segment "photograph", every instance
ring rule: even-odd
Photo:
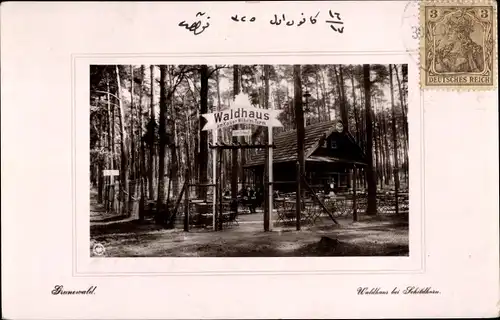
[[[90,257],[338,257],[409,256],[409,212],[408,64],[344,64],[288,65],[284,64],[148,65],[109,65],[90,64],[90,142],[89,192],[90,210]]]

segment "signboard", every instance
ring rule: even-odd
[[[106,176],[118,176],[119,174],[119,170],[103,170],[103,175]]]
[[[282,110],[262,109],[251,106],[247,95],[241,94],[236,97],[233,105],[228,109],[212,113],[202,114],[202,115],[207,121],[202,130],[204,131],[224,128],[239,124],[246,124],[271,127],[283,127],[277,117]]]
[[[251,130],[249,129],[246,129],[242,130],[234,130],[232,131],[232,135],[233,137],[244,136],[250,136],[251,134]]]
[[[207,121],[206,125],[204,126],[203,131],[224,128],[239,124],[246,124],[271,127],[283,127],[277,117],[281,110],[262,109],[253,107],[239,107],[237,108],[233,108],[222,111],[202,115]]]
[[[234,102],[230,108],[212,113],[201,114],[207,121],[202,130],[205,131],[212,130],[213,142],[218,140],[218,129],[228,127],[239,124],[248,124],[268,127],[268,144],[272,146],[273,140],[273,134],[272,127],[281,127],[283,126],[277,118],[282,110],[266,109],[256,108],[250,104],[249,96],[241,93],[235,97]],[[273,148],[268,148],[269,156],[267,165],[269,186],[268,191],[268,216],[264,215],[264,230],[268,231],[272,229],[273,201]],[[243,130],[232,130],[232,136],[251,136],[251,130],[247,129]],[[213,220],[213,227],[216,231],[216,202],[214,201],[212,206]],[[217,169],[213,165],[213,181],[216,181]],[[217,152],[214,147],[213,152],[214,163],[216,164]]]

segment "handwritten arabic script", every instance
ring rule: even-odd
[[[281,25],[281,22],[282,23],[287,26],[292,26],[295,24],[295,20],[292,19],[288,21],[285,14],[283,14],[279,17],[275,13],[274,17],[274,20],[270,20],[270,24],[273,25]],[[309,20],[311,24],[315,24],[317,23],[317,19],[320,13],[321,12],[317,12],[317,14],[309,17]],[[296,25],[296,26],[300,26],[304,24],[307,20],[303,13],[301,13],[302,18]]]
[[[299,27],[305,24],[308,25],[315,25],[318,21],[321,14],[321,10],[316,13],[311,15],[306,15],[302,12],[299,19],[296,21],[285,14],[274,14],[272,19],[268,20],[270,25],[277,26],[294,26]],[[196,15],[196,21],[192,22],[186,22],[186,20],[182,21],[178,25],[193,33],[194,35],[198,35],[204,32],[211,24],[207,21],[211,18],[204,12],[198,12]],[[324,20],[334,32],[343,34],[344,30],[344,22],[341,18],[340,13],[329,10],[328,12],[329,16],[328,20]],[[231,21],[237,23],[253,23],[258,21],[257,17],[238,14],[235,14],[229,17]]]
[[[185,20],[180,22],[178,25],[187,29],[188,31],[193,32],[194,35],[198,35],[204,32],[206,28],[210,27],[210,23],[207,21],[211,18],[208,15],[206,16],[205,17],[206,13],[204,12],[198,12],[195,16],[199,19],[196,21],[191,23],[187,23]],[[203,22],[201,21],[204,20]]]

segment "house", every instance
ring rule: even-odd
[[[351,169],[355,166],[362,169],[366,166],[365,155],[349,131],[345,129],[341,121],[335,120],[310,125],[305,127],[304,151],[305,155],[305,172],[306,178],[310,185],[320,188],[334,184],[334,191],[344,191],[350,187],[350,178]],[[273,140],[275,146],[273,154],[273,166],[274,186],[275,190],[290,191],[295,190],[297,154],[297,131],[293,130],[274,135]],[[259,152],[249,158],[244,167],[253,178],[255,184],[261,185],[264,180],[265,158],[265,150],[259,150]]]

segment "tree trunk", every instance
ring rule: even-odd
[[[208,93],[209,89],[208,87],[209,73],[207,65],[201,65],[200,72],[201,83],[200,90],[200,104],[199,129],[200,141],[198,162],[199,166],[199,176],[198,181],[202,184],[207,184],[208,172],[208,131],[202,131],[203,127],[207,120],[200,115],[208,113]],[[206,199],[207,193],[207,188],[203,186],[203,187],[198,188],[198,197],[202,199]]]
[[[245,187],[246,178],[245,176],[245,172],[243,168],[246,162],[246,155],[247,149],[240,149],[239,152],[240,161],[238,164],[238,180],[242,183],[243,187],[244,189]],[[243,83],[242,78],[243,72],[240,70],[239,74],[238,72],[239,78],[239,83],[241,87],[241,91],[246,94],[248,95],[248,89],[245,85],[244,87],[244,81]],[[239,143],[244,144],[245,142],[245,138],[246,137],[243,136],[239,137]],[[241,124],[236,126],[237,129],[245,129],[245,124]]]
[[[233,200],[237,198],[238,188],[238,149],[232,149],[232,157],[231,162],[232,166],[231,179],[231,196]],[[234,64],[233,69],[233,94],[235,98],[240,92],[239,73],[239,66]],[[232,138],[233,143],[237,143],[238,141],[236,136]]]
[[[316,91],[316,101],[318,112],[318,122],[321,122],[325,115],[324,113],[326,113],[325,111],[321,109],[320,97],[319,90],[319,84],[318,71],[316,67],[315,77]]]
[[[348,110],[345,95],[344,79],[343,74],[343,70],[342,65],[339,65],[339,87],[341,95],[341,102],[340,109],[341,117],[343,124],[344,132],[349,132]],[[351,177],[351,175],[347,175],[347,186],[350,190],[352,184]]]
[[[396,116],[394,100],[393,76],[392,64],[389,64],[389,69],[390,87],[391,95],[392,117],[392,135],[393,139],[394,157],[394,168],[393,168],[395,187],[395,196],[396,200],[395,205],[396,203],[395,209],[397,215],[399,213],[398,202],[399,182],[400,184],[399,177],[398,150],[397,140],[396,123]]]
[[[401,107],[403,117],[402,118],[404,133],[404,140],[403,138],[404,144],[403,153],[404,165],[403,165],[406,177],[406,182],[408,185],[408,140],[409,136],[408,129],[408,122],[407,113],[406,102],[404,98],[404,91],[403,93],[401,82],[397,68],[396,69],[396,75],[398,86],[399,92],[399,96]],[[402,66],[402,70],[406,67]]]
[[[116,119],[115,104],[111,104],[111,151],[112,149],[111,158],[112,169],[116,169],[117,167],[117,156],[115,140],[115,123]],[[110,182],[110,190],[111,202],[109,206],[114,212],[115,207],[116,191],[115,185],[115,181],[113,181],[112,185]],[[107,98],[111,101],[111,96]],[[109,89],[108,87],[108,92],[110,92]],[[111,178],[110,181],[111,183]]]
[[[377,128],[375,128],[376,136],[375,141],[378,145],[379,151],[379,161],[377,165],[378,173],[378,177],[380,185],[381,190],[382,189],[384,184],[384,178],[386,175],[385,163],[386,155],[382,142],[382,138],[383,134],[382,127],[381,115],[379,113],[374,119],[377,123]]]
[[[326,85],[324,77],[323,70],[320,73],[321,77],[322,91],[322,97],[324,109],[327,113],[327,118],[329,121],[332,120],[330,106],[330,104],[327,104],[326,99]]]
[[[354,117],[356,128],[356,140],[359,145],[360,140],[359,123],[359,116],[358,111],[356,105],[356,96],[354,82],[354,76],[353,71],[351,74],[351,84],[352,88],[353,104],[353,109]]]
[[[129,132],[130,140],[130,155],[131,179],[135,179],[135,160],[134,137],[134,84],[134,70],[132,65],[130,65],[130,95],[131,99],[130,106],[130,134]]]
[[[108,143],[108,164],[107,168],[112,170],[115,168],[114,159],[114,134],[113,136],[114,128],[114,108],[111,102],[109,79],[109,75],[107,72],[106,76],[107,98],[107,107],[108,125],[107,129]],[[106,191],[106,198],[107,210],[113,209],[113,199],[109,196],[114,194],[113,190],[114,186],[109,185]]]
[[[130,140],[130,170],[129,183],[130,185],[129,190],[129,194],[128,199],[130,208],[133,208],[133,198],[135,195],[136,183],[135,158],[136,156],[134,140],[134,69],[132,65],[130,65],[130,92],[131,96],[130,113],[130,136],[129,134]]]
[[[145,145],[143,137],[143,110],[142,106],[143,100],[143,89],[144,75],[145,69],[144,65],[141,65],[140,73],[141,79],[140,77],[141,84],[140,82],[139,101],[139,127],[140,147],[141,145],[140,154],[140,192],[139,215],[139,220],[144,220],[145,195],[145,185],[144,180],[146,175],[145,160]]]
[[[408,138],[408,131],[407,112],[406,105],[404,101],[404,94],[402,89],[401,82],[398,69],[395,66],[396,72],[396,79],[398,84],[399,94],[399,101],[400,99],[401,108],[403,116],[403,120],[404,120],[403,124],[404,133],[407,140]]]
[[[297,189],[296,194],[297,198],[304,199],[304,188],[302,188],[302,180],[305,175],[305,164],[304,143],[305,135],[304,120],[304,116],[302,98],[301,65],[293,65],[294,85],[294,104],[295,114],[297,133],[297,155],[299,172],[298,172],[300,179],[297,183]],[[297,226],[297,230],[301,229],[300,228],[300,207],[298,207],[296,220]]]
[[[117,95],[118,99],[119,111],[120,132],[121,143],[121,183],[123,206],[123,214],[129,217],[129,204],[127,200],[129,193],[129,184],[127,180],[129,176],[129,172],[128,159],[129,155],[128,146],[128,140],[127,133],[125,129],[125,118],[124,109],[121,96],[122,87],[121,86],[121,81],[119,71],[119,67],[120,66],[116,65],[116,78],[118,89]]]
[[[338,87],[340,95],[340,111],[341,119],[343,123],[345,132],[349,131],[348,113],[345,96],[345,90],[344,85],[343,72],[342,65],[339,65]]]
[[[264,228],[265,232],[270,230],[270,217],[271,213],[269,209],[269,194],[272,186],[268,184],[270,175],[269,167],[268,165],[270,158],[270,149],[266,147],[265,152],[265,162],[264,166],[265,170],[263,185],[264,185]],[[264,108],[269,109],[269,71],[270,65],[264,65]],[[268,130],[264,130],[264,143],[269,144],[269,134]]]
[[[366,123],[365,119],[366,111],[361,102],[360,104],[360,144],[362,149],[366,154],[366,129],[365,131],[366,126],[365,123]],[[364,92],[361,88],[361,85],[359,89],[360,93],[360,101],[363,101],[365,98]],[[364,175],[360,175],[361,179],[365,179],[365,175],[363,174]]]
[[[377,128],[379,127],[378,125],[378,121],[376,121],[376,117],[377,116],[373,117],[374,123],[374,145],[375,165],[375,173],[377,181],[380,181],[381,176],[380,165],[380,146],[378,142],[379,142],[379,136]]]
[[[390,183],[391,172],[390,161],[390,152],[388,140],[387,117],[386,119],[385,111],[383,111],[382,114],[383,132],[382,136],[384,141],[385,155],[384,160],[385,168],[384,183],[387,187]]]
[[[177,116],[174,104],[175,99],[175,95],[176,94],[172,93],[170,101],[171,118],[170,125],[170,142],[169,140],[171,155],[171,160],[170,165],[171,175],[170,179],[172,180],[172,194],[175,200],[178,194],[179,178],[179,165],[177,149],[178,149],[177,134],[177,127],[176,122]]]
[[[151,200],[155,199],[155,194],[153,185],[154,181],[154,163],[156,143],[156,136],[154,128],[156,127],[155,122],[156,122],[155,118],[154,105],[154,65],[150,65],[150,80],[151,84],[150,91],[150,120],[152,132],[151,132],[149,144],[150,144],[149,157],[149,169],[148,173],[149,179],[148,177],[149,183],[149,199]]]
[[[103,170],[101,155],[101,151],[103,146],[102,141],[103,127],[103,123],[102,114],[100,111],[98,116],[95,117],[99,119],[98,139],[97,148],[99,151],[97,155],[97,175],[98,197],[98,202],[99,204],[103,202],[103,185],[104,181],[103,174],[102,170]]]
[[[366,131],[367,137],[366,145],[367,145],[366,151],[367,161],[367,173],[368,195],[368,203],[366,211],[367,215],[376,215],[377,211],[376,194],[376,183],[373,166],[373,152],[372,148],[373,142],[373,136],[371,108],[371,89],[370,68],[370,64],[364,64],[363,67],[364,80],[365,102]]]
[[[167,106],[166,77],[167,75],[167,66],[161,64],[160,69],[160,100],[159,107],[160,111],[159,116],[159,143],[158,176],[157,213],[157,222],[166,222],[165,199],[165,150],[167,142],[168,144],[166,130]]]
[[[108,107],[107,111],[108,115],[108,145],[110,154],[109,155],[109,160],[110,168],[108,169],[114,169],[115,165],[114,164],[114,129],[114,109],[111,103],[110,91],[109,80],[108,74],[106,75],[107,95],[107,101]]]

